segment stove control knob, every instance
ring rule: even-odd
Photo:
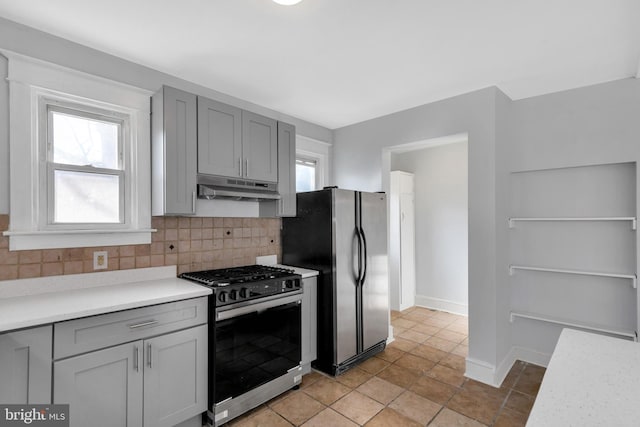
[[[227,292],[225,291],[221,291],[218,296],[218,300],[223,303],[227,302]]]
[[[286,280],[286,287],[290,289],[292,289],[294,288],[296,283],[295,280]]]
[[[240,299],[241,298],[247,298],[248,296],[248,292],[247,288],[241,288],[239,292]]]
[[[236,300],[238,295],[238,291],[234,289],[229,292],[229,298],[232,300]]]

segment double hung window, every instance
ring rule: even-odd
[[[125,224],[125,183],[128,166],[125,161],[124,151],[126,140],[127,116],[98,110],[75,104],[68,104],[52,101],[45,101],[47,132],[46,130],[47,186],[47,227],[52,228],[61,228],[83,224]]]

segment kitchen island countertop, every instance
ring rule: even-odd
[[[568,329],[563,329],[547,369],[539,392],[527,422],[527,427],[544,427],[637,426],[640,419],[640,406],[637,401],[640,394],[640,344],[626,340]]]
[[[175,266],[128,270],[15,280],[0,282],[0,332],[30,327],[94,315],[204,296],[211,294],[211,289],[176,277],[176,270]]]

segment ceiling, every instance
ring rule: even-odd
[[[304,0],[296,6],[280,6],[269,0],[125,0],[94,1],[78,0],[0,0],[0,16],[281,112],[332,129],[489,86],[496,85],[513,100],[637,75],[640,56],[640,0]]]

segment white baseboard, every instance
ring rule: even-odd
[[[467,357],[466,360],[466,365],[465,376],[475,380],[495,387],[499,387],[499,385],[495,380],[495,372],[496,370],[494,366],[482,361]]]
[[[500,387],[505,378],[517,360],[544,367],[548,366],[551,355],[520,347],[512,347],[509,352],[502,361],[497,368],[491,364],[471,358],[467,357],[466,362],[466,369],[465,376],[472,379],[491,385],[495,387]]]
[[[468,304],[461,303],[437,298],[420,295],[415,295],[415,305],[428,308],[452,313],[461,315],[468,316]]]

